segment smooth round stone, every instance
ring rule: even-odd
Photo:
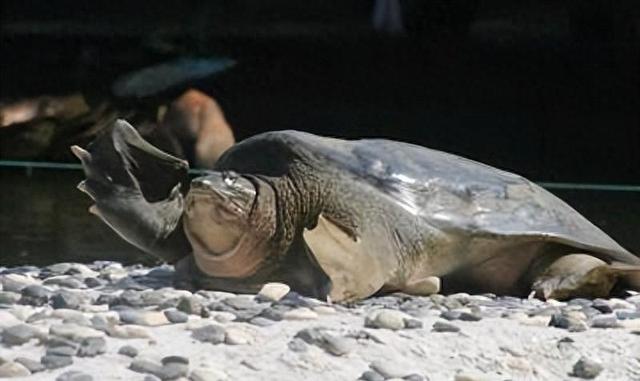
[[[423,323],[421,320],[413,318],[406,318],[405,321],[405,328],[408,329],[418,329],[423,327]]]
[[[37,328],[27,324],[19,324],[4,329],[1,334],[2,342],[6,345],[10,346],[17,345],[21,345],[33,339],[41,339],[45,337],[45,334]]]
[[[318,318],[318,314],[309,308],[305,307],[300,307],[284,312],[283,315],[283,320],[312,320]]]
[[[0,304],[3,304],[10,305],[18,303],[22,297],[20,293],[16,292],[4,291],[0,291]]]
[[[10,361],[0,365],[0,378],[7,378],[26,377],[32,374],[29,369],[20,363]]]
[[[609,302],[603,299],[595,299],[592,304],[592,307],[598,310],[603,313],[607,314],[613,312],[613,308],[611,306]]]
[[[124,345],[118,350],[118,354],[119,354],[130,357],[135,357],[139,354],[138,350],[134,347],[129,345]]]
[[[76,355],[77,351],[77,347],[64,345],[57,345],[59,346],[54,346],[48,347],[46,351],[46,355],[51,356],[66,356],[70,357]]]
[[[47,355],[46,355],[41,358],[41,362],[46,369],[56,369],[68,366],[73,364],[73,360],[71,356]]]
[[[40,362],[27,358],[23,357],[19,357],[13,360],[17,363],[19,363],[25,367],[32,373],[36,373],[45,370],[45,368]]]
[[[619,320],[640,319],[640,310],[631,309],[617,309],[619,310],[615,310],[615,315]]]
[[[187,314],[197,315],[201,315],[204,307],[199,297],[192,296],[187,297],[181,297],[176,307],[178,310],[183,312]]]
[[[548,325],[559,328],[566,329],[571,332],[580,332],[585,331],[589,328],[585,321],[575,316],[569,316],[562,314],[556,314],[551,317],[551,319]],[[586,319],[584,314],[581,315]]]
[[[93,377],[92,376],[82,372],[78,371],[70,371],[63,373],[55,379],[57,380],[55,381],[93,381]]]
[[[186,357],[175,355],[171,355],[173,356],[168,356],[164,357],[161,361],[162,365],[166,365],[172,363],[181,363],[179,364],[189,365],[189,359]]]
[[[52,277],[45,280],[43,282],[44,285],[56,285],[62,288],[68,288],[75,289],[84,288],[85,286],[84,282],[81,280],[71,276],[55,276],[57,277]]]
[[[265,318],[259,316],[250,320],[249,323],[256,326],[261,327],[267,327],[272,325],[276,323],[275,321]]]
[[[16,316],[9,312],[8,311],[0,310],[0,330],[13,326],[17,325],[22,324],[22,321],[17,318]],[[0,337],[1,339],[1,334]]]
[[[596,328],[619,328],[620,326],[619,322],[614,314],[609,314],[605,315],[594,316],[591,320],[591,327]]]
[[[106,282],[94,277],[89,277],[84,279],[84,284],[89,288],[96,288],[104,286],[106,283]]]
[[[451,321],[457,320],[461,317],[462,312],[458,310],[445,310],[447,311],[443,311],[440,315],[440,317],[446,320]]]
[[[435,332],[459,332],[460,330],[461,329],[457,326],[443,321],[438,321],[433,324],[432,330]]]
[[[413,372],[408,371],[403,367],[395,363],[388,361],[374,361],[369,365],[371,369],[383,376],[385,379],[396,378],[401,378]]]
[[[82,326],[75,324],[61,324],[57,325],[52,325],[49,330],[50,334],[62,337],[74,341],[79,342],[87,338],[94,337],[102,337],[105,335],[104,332],[99,331],[89,327]]]
[[[380,310],[375,310],[371,313],[365,318],[365,327],[376,328],[383,328],[393,330],[398,330],[402,329],[406,327],[405,320],[407,319],[408,315],[400,311],[388,309],[384,309]]]
[[[67,309],[79,309],[80,305],[86,301],[83,297],[76,293],[72,293],[68,291],[64,290],[60,290],[54,294],[51,298],[51,304],[54,309],[66,308]]]
[[[176,362],[172,362],[164,365],[160,368],[159,372],[154,374],[162,380],[175,380],[182,377],[186,377],[189,372],[189,368],[188,364],[180,363]]]
[[[368,381],[384,381],[385,377],[376,372],[371,370],[367,370],[360,376],[359,380]]]
[[[404,376],[402,379],[402,380],[409,381],[425,381],[425,377],[421,375],[417,374],[409,374],[411,375]]]
[[[62,262],[64,263],[58,263],[50,265],[44,268],[43,270],[53,275],[63,275],[67,273],[72,268],[72,264],[70,263]]]
[[[52,294],[51,290],[43,286],[36,284],[30,285],[22,289],[20,303],[25,304],[36,306],[41,306],[48,303],[49,299]]]
[[[473,372],[463,372],[456,374],[454,377],[454,381],[494,381],[495,379],[487,375],[479,373]]]
[[[192,337],[197,340],[202,342],[206,342],[214,344],[219,344],[224,342],[226,334],[225,330],[222,326],[210,324],[210,325],[195,329],[192,332]]]
[[[229,345],[243,345],[252,343],[254,340],[253,336],[249,333],[242,329],[233,327],[227,327],[225,334],[225,343]]]
[[[134,359],[128,368],[131,370],[138,373],[148,373],[160,377],[161,372],[163,367],[159,364],[155,362],[151,361],[147,359],[142,358],[140,359]]]
[[[194,369],[190,374],[190,379],[193,381],[224,381],[228,380],[228,376],[223,372],[215,369],[207,368],[200,368],[198,369]]]
[[[80,344],[77,355],[80,357],[94,357],[98,355],[102,354],[106,352],[106,341],[103,337],[85,338]]]
[[[144,338],[152,338],[151,333],[145,327],[136,325],[119,325],[108,327],[107,332],[109,336],[117,338],[129,339]]]
[[[285,297],[290,291],[290,287],[288,285],[281,283],[277,283],[266,283],[260,290],[257,295],[258,300],[271,301],[273,302],[278,301]]]
[[[253,309],[259,306],[252,297],[247,296],[237,296],[225,299],[221,302],[237,310]]]
[[[474,322],[482,320],[482,316],[476,313],[463,311],[460,315],[459,320],[463,321]]]
[[[599,363],[586,357],[582,357],[574,364],[572,372],[572,376],[584,379],[593,379],[597,377],[603,370],[603,366]]]
[[[22,274],[13,273],[11,274],[6,274],[0,275],[0,283],[2,286],[4,291],[13,292],[19,293],[24,288],[30,285],[38,284],[39,282],[35,279],[30,276]]]
[[[150,326],[152,327],[166,325],[170,323],[164,313],[160,311],[155,311],[133,310],[124,310],[119,312],[120,321],[126,324],[131,324],[143,326]]]
[[[186,323],[189,319],[189,316],[184,312],[174,309],[169,309],[164,311],[165,316],[169,322],[176,324],[182,323]]]

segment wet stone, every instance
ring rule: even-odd
[[[118,354],[119,354],[130,357],[135,357],[138,355],[138,351],[135,347],[128,345],[124,345],[118,350]]]
[[[46,369],[56,369],[72,365],[73,364],[73,360],[71,356],[47,355],[46,355],[41,358],[41,362]]]
[[[601,373],[604,368],[601,364],[595,361],[585,357],[582,357],[574,364],[573,369],[571,374],[572,376],[584,379],[593,379],[597,377]]]
[[[219,344],[225,341],[225,330],[222,326],[216,325],[208,325],[203,327],[196,329],[192,331],[192,337],[197,340],[202,342],[206,342],[214,344]]]
[[[19,363],[25,367],[32,373],[36,373],[45,370],[45,368],[40,362],[27,358],[23,357],[19,357],[14,360],[17,363]]]
[[[460,328],[458,326],[442,321],[438,321],[434,323],[432,328],[434,332],[459,332]]]
[[[182,323],[186,323],[189,319],[189,316],[184,312],[174,309],[169,309],[164,311],[165,316],[168,320],[170,322],[176,324]]]
[[[93,377],[91,375],[78,371],[70,371],[63,373],[56,378],[56,381],[93,381]]]

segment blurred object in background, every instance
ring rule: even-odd
[[[185,158],[193,165],[202,168],[212,168],[219,157],[230,147],[235,143],[234,134],[227,122],[221,109],[217,102],[212,98],[200,91],[192,89],[187,91],[170,105],[164,116],[160,116],[158,126],[159,134],[174,136],[174,145],[169,151],[177,156]]]
[[[402,15],[402,9],[399,0],[375,0],[373,9],[372,22],[374,29],[380,32],[384,32],[390,34],[399,34],[405,31],[404,30]]]
[[[191,81],[204,78],[223,71],[233,66],[235,62],[228,58],[203,58],[197,59],[185,58],[181,58],[171,61],[147,67],[124,75],[118,78],[112,87],[112,91],[115,96],[125,98],[140,98],[155,95],[176,86],[183,85]]]
[[[0,127],[5,127],[16,124],[29,122],[33,120],[46,118],[63,119],[69,119],[77,117],[89,111],[89,107],[81,93],[72,95],[55,97],[51,96],[42,96],[35,98],[22,100],[17,102],[4,105],[0,104]]]

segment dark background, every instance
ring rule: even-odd
[[[371,25],[373,1],[180,1],[158,0],[151,2],[100,1],[2,1],[0,103],[32,96],[64,94],[80,90],[94,99],[110,98],[109,88],[118,74],[181,56],[229,56],[238,62],[234,68],[209,79],[190,84],[216,97],[239,139],[264,131],[289,128],[342,137],[387,137],[452,152],[541,181],[640,184],[640,3],[636,1],[479,1],[466,0],[401,1],[406,32],[398,36],[374,31]],[[21,170],[0,169],[4,191],[0,220],[2,259],[12,263],[34,262],[107,256],[120,260],[131,255],[127,245],[93,255],[97,245],[79,249],[67,242],[76,230],[55,229],[63,223],[50,220],[78,207],[83,216],[88,201],[73,188],[80,173],[52,175],[43,170],[27,175]],[[640,253],[640,196],[633,192],[559,191],[555,192],[630,249]],[[93,243],[116,239],[92,219],[83,226]],[[177,88],[155,97],[156,104],[171,100],[186,88]],[[33,204],[50,202],[36,213]],[[75,226],[78,218],[70,217],[63,222]],[[59,158],[73,161],[65,150]]]

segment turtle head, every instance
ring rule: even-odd
[[[184,220],[188,236],[205,247],[211,254],[220,254],[228,252],[234,248],[251,227],[249,219],[257,194],[256,188],[250,180],[233,172],[228,172],[214,172],[208,175],[197,178],[192,181],[190,190],[187,196]]]

